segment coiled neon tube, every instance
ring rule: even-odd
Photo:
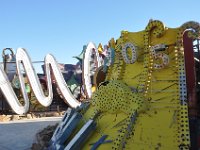
[[[41,104],[42,105],[46,107],[50,105],[52,101],[53,98],[52,85],[50,74],[50,66],[51,66],[58,88],[59,88],[65,102],[69,104],[70,107],[75,108],[81,105],[81,102],[80,102],[74,98],[74,97],[70,91],[58,67],[57,61],[56,60],[51,54],[47,54],[44,61],[45,61],[45,67],[46,71],[47,81],[48,92],[49,92],[48,96],[45,96],[38,78],[36,73],[32,65],[31,60],[28,54],[25,49],[21,48],[18,48],[16,53],[16,57],[17,73],[19,77],[22,92],[24,100],[24,105],[21,104],[18,99],[10,83],[6,74],[1,66],[0,67],[0,88],[4,96],[15,113],[19,114],[23,114],[27,112],[29,109],[29,101],[28,96],[25,89],[25,85],[22,72],[21,72],[20,68],[20,64],[23,64],[24,68],[30,84],[35,95],[37,99]]]

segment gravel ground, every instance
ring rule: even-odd
[[[38,145],[38,136],[41,140],[47,141],[50,137],[53,132],[54,129],[56,124],[59,123],[62,118],[63,117],[44,117],[42,118],[28,119],[24,120],[20,120],[4,122],[0,122],[0,150],[30,150],[35,148],[34,145]],[[32,144],[35,143],[37,144]],[[39,146],[38,149],[39,150]]]

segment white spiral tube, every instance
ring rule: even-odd
[[[52,101],[53,98],[52,85],[50,74],[50,66],[51,66],[57,85],[60,90],[65,102],[69,104],[70,107],[76,108],[76,107],[81,105],[81,102],[80,102],[74,98],[67,85],[58,67],[58,65],[55,59],[51,54],[47,54],[45,58],[45,67],[46,71],[47,81],[48,92],[49,92],[48,96],[45,96],[40,83],[37,75],[32,65],[31,60],[28,54],[25,49],[21,48],[17,49],[16,57],[17,73],[19,77],[22,92],[24,100],[24,105],[21,104],[18,99],[10,83],[6,74],[1,66],[0,67],[0,88],[3,94],[11,107],[15,113],[19,114],[23,114],[27,112],[29,109],[29,99],[25,89],[25,85],[23,77],[23,75],[20,70],[20,64],[22,63],[30,84],[35,95],[37,99],[42,105],[46,107],[50,105]]]
[[[86,93],[86,96],[89,98],[91,98],[92,94],[92,90],[91,77],[92,76],[91,71],[91,64],[90,64],[91,62],[95,64],[93,65],[96,65],[96,68],[100,67],[101,63],[100,65],[99,55],[98,51],[94,43],[90,42],[87,46],[87,47],[84,54],[83,61],[83,65],[82,74],[84,89]],[[94,61],[91,57],[92,53],[96,54],[95,55]],[[94,53],[93,51],[94,49]]]

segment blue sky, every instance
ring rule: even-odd
[[[171,27],[177,27],[188,21],[195,21],[200,22],[200,16],[199,12],[200,0],[170,0],[166,1],[158,0],[141,0],[137,1],[131,0],[71,0],[1,0],[0,3],[0,50],[6,47],[10,47],[15,50],[20,47],[26,48],[33,62],[34,61],[43,60],[46,54],[49,53],[53,54],[59,63],[69,63],[74,64],[78,61],[72,57],[78,55],[82,50],[83,45],[88,43],[91,41],[97,44],[99,43],[106,44],[113,36],[116,40],[119,37],[122,30],[126,30],[134,32],[139,31],[144,29],[150,19],[157,19],[165,23],[166,26]],[[1,56],[0,61],[2,61]]]

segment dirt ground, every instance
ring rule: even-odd
[[[0,115],[0,149],[5,150],[14,150],[18,149],[19,150],[44,150],[47,146],[52,136],[54,131],[58,124],[61,120],[63,116],[64,112],[46,112],[44,113],[31,113],[24,115],[3,115],[5,114]]]

